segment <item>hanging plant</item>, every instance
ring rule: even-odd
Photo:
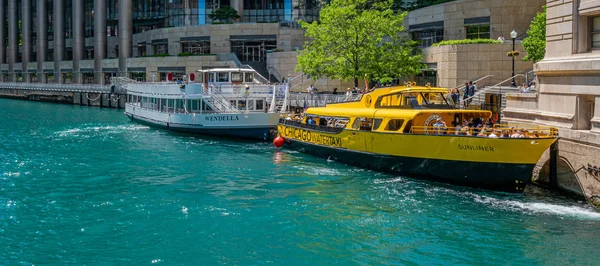
[[[507,56],[510,57],[519,56],[520,52],[518,51],[511,51],[507,53]]]

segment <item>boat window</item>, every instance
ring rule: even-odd
[[[231,74],[231,78],[232,82],[243,82],[243,78],[242,73],[238,72],[234,72]]]
[[[168,109],[167,107],[168,112],[172,112],[174,110],[174,106],[175,100],[173,99],[168,99]]]
[[[381,124],[383,120],[384,119],[379,118],[375,118],[373,121],[373,126],[372,130],[377,130]]]
[[[246,100],[238,100],[238,105],[237,103],[238,110],[246,110]]]
[[[336,119],[331,123],[333,123],[333,127],[338,128],[345,128],[349,121],[349,119],[347,118],[338,118],[340,119]]]
[[[252,82],[254,81],[253,77],[253,73],[249,72],[248,73],[244,73],[244,81],[247,82]]]
[[[256,110],[263,110],[264,108],[264,101],[262,100],[256,100]]]
[[[387,131],[398,131],[402,126],[404,122],[404,119],[390,119],[390,120],[387,125],[385,129]]]
[[[236,100],[230,100],[230,105],[231,107],[235,107],[236,105]]]
[[[408,120],[405,127],[404,126],[404,130],[403,132],[405,133],[409,133],[412,127],[412,120]]]
[[[373,120],[372,118],[360,117],[355,119],[353,126],[354,129],[365,130],[370,131],[372,126]]]
[[[229,73],[227,72],[219,72],[217,76],[217,82],[229,82]]]
[[[352,126],[353,129],[359,129],[360,127],[360,118],[355,118],[354,122]]]
[[[216,73],[212,72],[210,73],[209,74],[209,82],[216,82]]]
[[[254,104],[254,100],[248,100],[248,110],[254,110],[255,105]]]
[[[398,92],[396,93],[382,96],[378,98],[375,104],[375,108],[404,108],[411,109],[434,108],[453,108],[447,101],[444,96],[442,92]]]
[[[166,110],[166,99],[161,99],[160,102],[161,102],[160,106],[160,110],[161,112],[165,112]]]

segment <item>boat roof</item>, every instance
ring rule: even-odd
[[[252,69],[240,68],[215,68],[213,69],[207,69],[203,70],[201,69],[197,71],[200,72],[204,72],[202,73],[213,72],[254,72],[252,73],[256,72],[256,71]]]
[[[442,93],[446,93],[450,91],[446,88],[432,87],[421,86],[418,86],[414,87],[391,87],[390,89],[390,93],[405,92],[422,92],[435,93],[437,92]]]
[[[405,118],[410,119],[423,114],[442,113],[456,113],[458,112],[473,117],[491,117],[491,112],[486,110],[469,110],[447,109],[387,109],[365,108],[344,108],[322,107],[310,108],[307,111],[307,116],[332,117],[347,117],[388,118]]]
[[[463,110],[451,108],[432,108],[420,109],[398,108],[376,108],[375,104],[379,97],[401,93],[409,92],[432,93],[438,93],[445,94],[450,91],[446,88],[426,86],[416,86],[412,83],[404,86],[400,86],[379,88],[363,95],[360,100],[355,101],[329,104],[325,107],[308,108],[306,112],[309,115],[332,117],[390,117],[411,119],[422,114],[443,113],[460,113],[474,117],[491,117],[491,112],[486,110]]]

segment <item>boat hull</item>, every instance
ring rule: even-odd
[[[530,181],[535,164],[517,164],[457,161],[396,156],[359,152],[313,144],[290,139],[287,142],[285,147],[308,154],[372,170],[436,181],[457,185],[488,189],[492,190],[518,193],[523,191],[525,187]]]
[[[277,131],[286,141],[285,147],[321,157],[364,168],[390,173],[403,175],[459,185],[511,192],[522,192],[531,179],[533,168],[543,153],[557,139],[494,139],[475,137],[408,134],[388,134],[355,130],[342,130],[338,132],[325,132],[303,127],[297,127],[292,125],[280,124]]]
[[[126,108],[125,114],[133,121],[145,124],[151,126],[166,129],[172,131],[192,134],[207,135],[247,139],[268,140],[271,136],[276,127],[279,116],[277,113],[260,113],[236,114],[168,114],[145,109],[135,108]]]

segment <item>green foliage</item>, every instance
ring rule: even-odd
[[[161,53],[159,54],[155,54],[151,56],[153,57],[166,57],[171,56],[170,54],[166,53]]]
[[[527,30],[528,37],[523,40],[522,44],[524,48],[527,52],[527,56],[522,59],[525,61],[530,61],[537,62],[541,60],[545,57],[546,39],[546,8],[544,5],[543,11],[538,13],[531,23],[528,32]]]
[[[500,44],[504,42],[502,41],[491,39],[465,39],[463,40],[447,40],[436,43],[431,46],[435,46],[454,45],[467,44]]]
[[[213,21],[218,22],[225,23],[229,23],[233,20],[241,18],[238,13],[233,7],[229,6],[224,6],[220,8],[213,11],[209,16]]]
[[[418,74],[425,66],[422,62],[422,57],[416,48],[417,43],[407,38],[403,24],[406,13],[394,14],[391,0],[375,2],[367,0],[334,0],[330,3],[325,5],[320,14],[320,21],[309,23],[301,21],[302,27],[306,29],[306,36],[312,40],[305,43],[304,49],[299,51],[297,70],[309,74],[312,78],[317,79],[324,76],[329,78],[340,79],[348,81],[353,79],[357,87],[359,79],[363,79],[367,74],[370,79],[386,82],[396,78],[406,77],[411,74]]]

